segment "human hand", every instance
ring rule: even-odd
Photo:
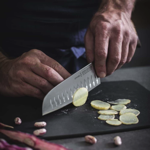
[[[36,49],[34,49],[27,52],[25,53],[21,56],[15,59],[11,60],[5,60],[0,66],[0,93],[7,96],[28,96],[35,97],[41,99],[43,99],[46,94],[55,86],[71,75],[57,62],[53,59],[49,57],[41,51]]]
[[[135,31],[135,29],[129,15],[126,13],[122,11],[118,10],[104,10],[106,11],[101,11],[96,13],[93,18],[90,24],[85,36],[85,40],[86,54],[88,62],[92,62],[94,61],[96,72],[99,77],[104,77],[111,74],[117,69],[121,67],[126,63],[130,62],[135,52],[135,51],[137,44],[138,37]]]

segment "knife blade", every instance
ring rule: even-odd
[[[83,87],[87,88],[88,91],[90,91],[100,84],[101,83],[100,78],[97,77],[93,66],[92,63],[91,63],[86,66],[71,76],[56,86],[51,90],[50,90],[44,98],[42,106],[42,115],[45,115],[52,112],[57,110],[63,107],[64,107],[69,104],[72,103],[73,99],[73,95],[75,91],[79,88]]]

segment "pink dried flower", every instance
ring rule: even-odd
[[[0,128],[0,132],[12,139],[23,143],[29,145],[29,146],[35,148],[33,149],[46,150],[67,150],[66,148],[60,145],[55,144],[48,142],[44,140],[42,140],[32,135],[26,133],[20,132],[12,131],[1,129]]]

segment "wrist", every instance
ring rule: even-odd
[[[103,0],[99,9],[98,12],[105,13],[103,12],[107,12],[110,11],[108,12],[121,13],[119,14],[123,13],[130,18],[131,18],[131,15],[134,7],[135,1],[136,0]]]

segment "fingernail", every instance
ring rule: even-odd
[[[107,74],[103,72],[102,71],[99,75],[100,78],[104,78],[106,75]]]

